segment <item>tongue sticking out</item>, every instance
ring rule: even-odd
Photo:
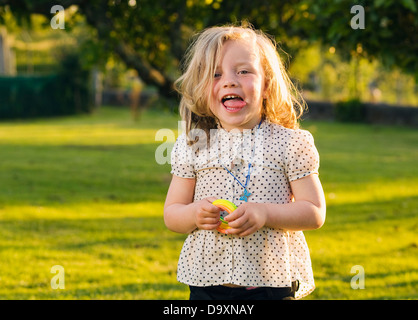
[[[223,103],[225,107],[233,108],[237,108],[244,107],[246,104],[246,102],[240,99],[229,99],[231,100],[227,100]]]

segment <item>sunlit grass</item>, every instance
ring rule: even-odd
[[[4,298],[35,299],[43,298],[78,299],[90,298],[133,299],[147,299],[180,298],[183,288],[177,285],[174,277],[176,268],[175,263],[181,240],[178,235],[170,233],[165,230],[161,216],[162,207],[161,203],[149,202],[142,202],[135,204],[103,203],[97,204],[88,204],[40,207],[28,206],[6,206],[1,210],[5,213],[2,219],[2,256],[0,297]],[[53,265],[62,265],[65,269],[65,290],[52,290],[50,284],[52,276],[50,270]]]
[[[306,128],[313,132],[321,157],[321,176],[327,200],[327,221],[321,230],[305,232],[310,247],[317,287],[310,299],[405,299],[418,297],[418,169],[416,165],[418,158],[418,130],[399,127],[384,127],[352,124],[318,123],[306,123]],[[356,265],[361,265],[365,272],[365,289],[353,290],[350,285],[352,276],[351,268]]]
[[[164,225],[162,216],[164,199],[170,179],[170,165],[158,165],[155,160],[155,149],[161,142],[155,141],[155,132],[162,128],[177,129],[177,116],[150,110],[137,123],[132,120],[127,109],[103,108],[92,115],[25,121],[0,122],[0,299],[187,299],[188,288],[176,281],[177,261],[185,236],[168,231]],[[418,157],[418,130],[405,128],[317,122],[305,122],[302,126],[312,132],[321,156],[320,176],[327,198],[327,221],[320,230],[305,232],[309,244],[317,288],[308,299],[379,299],[418,298],[418,219],[418,170],[416,164]],[[354,290],[350,288],[351,266],[362,265],[365,271],[365,290]],[[62,265],[65,270],[65,289],[52,289],[50,283],[53,276],[50,272],[53,265]]]

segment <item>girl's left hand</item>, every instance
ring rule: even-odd
[[[235,234],[239,236],[246,236],[251,234],[255,232],[264,226],[267,220],[267,212],[262,204],[258,203],[253,203],[245,202],[238,207],[235,211],[228,215],[224,218],[228,223],[231,228],[226,230],[226,234]]]

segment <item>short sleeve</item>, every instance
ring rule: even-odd
[[[293,181],[307,176],[314,173],[318,174],[319,164],[319,155],[314,143],[314,139],[310,132],[303,130],[295,130],[291,132],[291,136],[288,142],[285,154],[285,163],[288,180]]]
[[[179,136],[174,145],[171,155],[171,166],[172,168],[171,173],[179,177],[184,178],[195,178],[195,173],[194,166],[192,162],[191,152],[191,148],[187,145],[186,136],[183,132],[183,134]]]

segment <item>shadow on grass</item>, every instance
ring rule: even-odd
[[[181,243],[184,241],[185,235],[174,233],[167,230],[162,217],[140,217],[140,212],[137,217],[81,219],[44,219],[6,220],[2,220],[1,230],[3,240],[7,240],[7,244],[0,244],[0,248],[35,250],[41,246],[45,249],[78,251],[82,252],[86,252],[95,247],[104,247],[126,249],[160,249],[164,246],[171,246],[174,242]]]
[[[155,201],[163,201],[171,178],[169,164],[161,165],[157,164],[155,158],[156,144],[142,144],[138,145],[116,145],[112,146],[93,145],[47,146],[0,146],[2,161],[0,165],[0,180],[3,186],[0,191],[0,203],[38,205],[44,205],[65,203],[66,204],[106,200],[118,202]]]
[[[186,292],[185,287],[178,283],[169,284],[171,283],[156,283],[146,282],[137,284],[135,283],[111,286],[81,289],[70,290],[64,294],[77,299],[82,298],[94,299],[97,295],[101,299],[129,299],[140,300],[144,299],[148,300],[169,299],[178,299],[182,296],[186,296]]]
[[[109,285],[109,286],[92,283],[90,287],[86,288],[81,288],[71,289],[69,284],[63,289],[52,290],[47,283],[42,283],[37,286],[44,289],[42,291],[34,292],[20,292],[16,294],[16,299],[23,300],[35,299],[39,300],[48,299],[54,299],[88,300],[93,299],[108,300],[153,300],[188,299],[188,287],[178,283],[159,283],[145,282],[143,283],[131,283],[116,285]],[[7,297],[2,297],[0,294],[0,299],[10,299]]]

